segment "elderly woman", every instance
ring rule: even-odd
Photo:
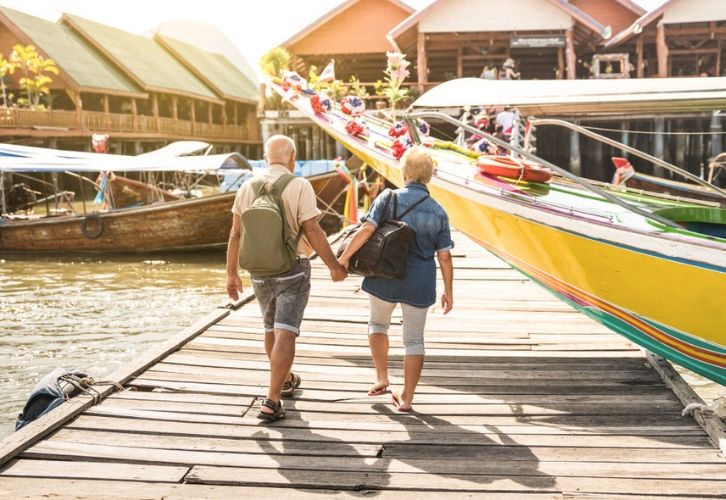
[[[389,339],[387,335],[393,311],[397,304],[401,304],[403,320],[404,368],[404,386],[402,392],[392,392],[392,401],[399,412],[411,412],[414,393],[423,367],[424,349],[423,333],[428,310],[436,301],[436,267],[434,256],[438,259],[445,287],[440,303],[445,315],[453,308],[453,268],[450,251],[453,247],[447,215],[439,204],[430,197],[426,185],[430,182],[433,172],[433,160],[425,147],[417,146],[407,150],[401,159],[405,187],[395,191],[398,201],[397,213],[402,214],[412,206],[417,205],[401,218],[415,230],[415,238],[409,246],[406,277],[401,280],[366,277],[361,288],[369,294],[370,311],[369,330],[369,344],[376,371],[377,380],[368,393],[369,397],[386,393],[389,387],[388,366]],[[394,203],[390,203],[388,213],[384,213],[391,190],[386,190],[377,197],[362,224],[339,259],[340,263],[347,268],[350,258],[374,233],[381,222],[394,217],[393,210]]]

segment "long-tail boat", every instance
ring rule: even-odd
[[[0,218],[0,251],[96,253],[101,252],[135,253],[222,248],[227,244],[231,222],[231,209],[237,189],[188,199],[179,197],[144,183],[115,175],[119,172],[160,172],[231,173],[233,178],[242,177],[253,171],[246,159],[237,153],[216,155],[171,157],[166,155],[130,156],[83,153],[64,157],[47,154],[34,156],[0,156],[0,181],[5,173],[50,172],[70,174],[77,177],[80,172],[109,172],[105,192],[110,203],[108,209],[76,213],[72,203],[74,192],[58,193],[52,201],[63,200],[64,209],[50,210],[45,215],[29,214],[6,215]],[[330,211],[330,207],[337,199],[342,203],[341,195],[345,190],[344,182],[329,161],[330,169],[312,172],[299,172],[312,183],[324,211]],[[123,206],[124,201],[139,202],[128,206]],[[155,194],[149,200],[147,194]]]
[[[404,184],[398,159],[403,149],[418,142],[429,146],[438,167],[429,186],[432,196],[447,210],[453,226],[572,306],[643,347],[719,383],[726,382],[726,211],[717,203],[678,200],[658,193],[633,193],[611,185],[587,181],[518,147],[455,120],[450,114],[428,111],[407,113],[403,122],[394,123],[373,112],[361,112],[354,98],[335,103],[309,89],[292,87],[283,80],[270,85],[326,132],[395,185]],[[636,109],[647,100],[666,110],[668,102],[680,108],[726,102],[726,85],[721,82],[689,82],[691,92],[671,82],[657,82],[654,92],[636,92],[634,83],[631,95],[620,95],[620,102],[626,101]],[[491,143],[512,153],[508,158],[479,154],[449,142],[428,137],[422,132],[429,128],[421,119],[445,121],[484,137]],[[483,105],[497,96],[479,94],[473,81],[469,94],[438,88],[435,95],[424,94],[415,104],[438,109],[466,104]],[[605,110],[604,100],[619,98],[612,82],[596,87],[609,95],[588,95],[588,82],[578,82],[580,95],[555,94],[542,100],[574,108],[590,105]],[[726,195],[722,190],[699,179],[721,201]],[[544,109],[548,102],[539,103],[533,98],[524,104]],[[538,174],[545,168],[553,174],[550,180]],[[554,83],[530,82],[550,90]],[[488,169],[493,163],[499,170]]]

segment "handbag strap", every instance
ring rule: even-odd
[[[427,194],[408,208],[398,217],[395,214],[396,207],[395,209],[394,207],[394,218],[395,220],[399,220],[409,213],[415,208],[431,196]]]

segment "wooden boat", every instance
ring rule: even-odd
[[[27,216],[0,218],[0,251],[93,253],[98,252],[130,252],[134,253],[222,248],[227,244],[232,216],[230,211],[237,190],[190,199],[160,200],[156,203],[78,215],[61,215],[53,217]],[[165,158],[156,168],[187,170],[198,171],[218,171],[218,166],[240,161],[242,157],[236,154],[169,159]],[[335,170],[307,177],[319,197],[319,204],[323,210],[330,212],[330,207],[345,189],[343,181]],[[20,163],[5,163],[5,170],[16,172],[34,168],[67,169],[66,161],[53,168],[51,159],[42,160],[35,168],[31,159]],[[103,165],[93,167],[77,164],[76,169],[90,171],[122,169],[140,170],[140,166],[132,161],[121,166],[99,160]],[[146,192],[138,189],[138,182],[118,177],[118,185],[133,186],[133,192]],[[150,165],[145,158],[141,166],[148,171]]]
[[[447,142],[419,137],[417,119],[439,119],[467,128],[445,113],[421,112],[406,115],[410,141],[428,143],[438,165],[429,188],[433,197],[446,209],[454,226],[570,305],[645,348],[722,384],[726,383],[726,308],[722,302],[726,294],[726,210],[706,203],[677,201],[655,194],[629,194],[611,186],[593,184],[519,148],[487,135],[491,142],[553,170],[557,175],[548,185],[480,174],[473,154]],[[285,91],[273,82],[272,86],[319,126],[396,186],[403,183],[396,145],[388,136],[393,124],[367,113],[356,119],[366,132],[354,135],[345,131],[351,119],[336,105],[326,114],[313,111],[308,93]],[[446,98],[438,100],[424,94],[421,99],[427,109],[458,105],[462,95],[438,92]],[[688,104],[688,93],[671,88],[680,107]],[[478,95],[473,105],[486,104],[487,96]],[[706,98],[701,91],[694,93],[700,103]],[[668,101],[668,92],[662,92],[659,101]],[[600,95],[589,98],[599,103]],[[469,126],[470,133],[482,133]],[[726,97],[721,89],[718,99]]]

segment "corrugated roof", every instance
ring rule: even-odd
[[[156,33],[155,40],[168,50],[199,78],[220,95],[227,99],[249,102],[258,102],[258,87],[223,55],[206,51],[192,45],[170,37]]]
[[[67,24],[117,64],[139,85],[147,91],[153,91],[180,94],[216,102],[221,102],[216,94],[169,53],[153,40],[73,15],[64,14],[61,22]]]
[[[57,66],[70,81],[69,83],[79,90],[139,96],[146,97],[145,93],[118,70],[107,60],[68,27],[51,22],[4,7],[0,7],[0,17],[4,17],[3,21],[16,27],[43,55],[54,60]]]

